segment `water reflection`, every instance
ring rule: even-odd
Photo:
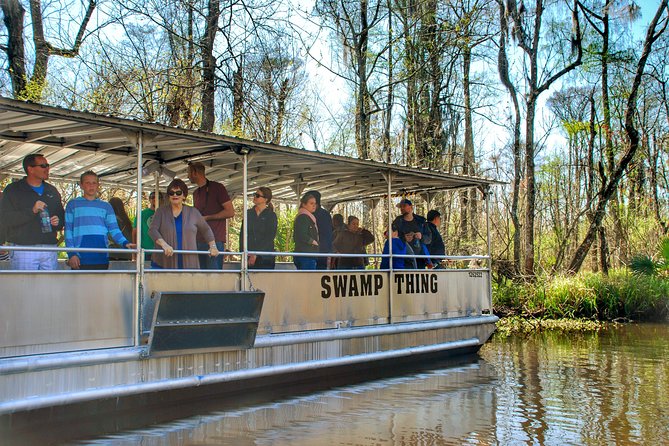
[[[481,353],[483,358],[497,370],[499,381],[497,391],[497,441],[501,444],[521,443],[540,444],[665,444],[669,441],[669,364],[666,358],[669,351],[669,325],[631,325],[608,330],[600,334],[568,335],[553,333],[543,334],[523,339],[496,340],[485,346]]]
[[[251,445],[382,445],[515,444],[578,445],[623,444],[667,444],[669,438],[669,325],[631,325],[614,328],[597,334],[568,335],[545,333],[525,338],[495,339],[481,349],[480,358],[462,365],[451,366],[317,392],[302,396],[240,406],[219,406],[173,422],[78,442],[73,444],[146,445],[209,445],[218,444]]]
[[[488,438],[493,431],[494,421],[495,395],[493,388],[494,371],[482,360],[469,365],[429,371],[375,381],[360,385],[347,386],[277,402],[197,416],[143,430],[114,435],[91,443],[82,442],[78,444],[150,445],[221,444],[248,445],[297,445],[402,444],[406,445],[431,444],[479,444],[483,431]]]

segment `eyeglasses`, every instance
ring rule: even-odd
[[[31,166],[34,167],[39,167],[45,169],[49,168],[50,166],[51,165],[47,163],[44,163],[40,164],[35,164]]]
[[[180,196],[184,193],[183,192],[182,190],[170,190],[166,193],[170,196],[175,196],[173,195]]]
[[[254,196],[256,198],[265,198],[264,196],[259,194],[260,193],[255,193]]]

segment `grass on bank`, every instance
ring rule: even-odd
[[[496,314],[503,317],[498,326],[499,332],[508,332],[522,333],[544,329],[560,329],[566,331],[599,329],[595,322],[627,320],[634,321],[654,321],[667,320],[669,313],[669,280],[663,277],[632,274],[628,270],[618,269],[610,272],[609,277],[598,273],[581,273],[573,277],[563,277],[539,278],[535,283],[519,283],[508,281],[502,284],[495,284],[493,292],[493,303]],[[555,319],[560,322],[548,322]]]

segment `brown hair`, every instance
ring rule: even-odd
[[[270,188],[265,186],[263,186],[258,188],[258,191],[260,191],[265,199],[266,199],[266,203],[270,210],[273,210],[274,208],[273,204],[271,204],[272,196],[273,196],[272,192]]]
[[[35,159],[39,157],[43,157],[45,156],[39,153],[34,153],[36,154],[30,154],[24,157],[23,161],[22,162],[23,168],[26,174],[28,173],[28,167],[33,167],[35,162]]]
[[[181,190],[183,192],[184,198],[188,196],[188,188],[184,181],[180,179],[176,178],[166,187],[168,192],[173,189],[177,188]]]
[[[308,201],[312,198],[316,200],[317,202],[317,199],[315,195],[311,192],[307,192],[301,197],[300,202],[300,207],[301,207],[307,204]]]
[[[196,173],[204,175],[205,173],[205,167],[203,163],[199,162],[190,162],[192,163],[188,163],[188,167],[189,171],[192,171]]]
[[[99,182],[99,178],[98,174],[91,170],[88,170],[81,174],[80,179],[80,184],[82,184],[85,177],[88,176],[94,176]]]
[[[119,228],[127,239],[128,231],[132,231],[132,223],[125,209],[124,203],[119,197],[113,197],[108,201],[114,211],[117,221]]]

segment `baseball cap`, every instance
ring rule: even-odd
[[[413,206],[413,204],[411,200],[405,198],[401,200],[397,206],[398,207],[399,207],[405,204],[411,206]]]

